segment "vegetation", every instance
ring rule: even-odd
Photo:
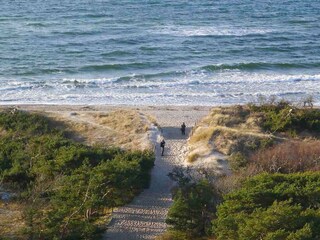
[[[124,109],[105,112],[99,111],[100,112],[84,111],[74,112],[70,113],[60,112],[49,113],[50,117],[64,123],[74,133],[71,137],[88,145],[92,146],[97,145],[105,147],[109,147],[113,146],[128,150],[146,150],[152,148],[150,142],[146,140],[147,132],[154,128],[154,121],[151,117],[136,110]]]
[[[290,141],[282,143],[271,148],[262,149],[251,155],[247,166],[245,171],[249,172],[253,174],[257,174],[262,172],[275,173],[292,173],[308,171],[320,171],[320,140],[310,140],[308,141]]]
[[[238,152],[231,154],[231,155],[228,160],[229,160],[229,164],[231,169],[234,171],[240,170],[241,169],[245,167],[246,167],[248,161],[246,157],[240,152]]]
[[[180,169],[175,169],[169,175],[173,180],[177,182],[179,186],[174,193],[174,202],[169,211],[167,216],[166,223],[172,226],[171,232],[167,234],[167,239],[193,239],[210,234],[211,228],[211,221],[216,210],[217,200],[217,193],[210,183],[204,179],[197,181],[188,173]],[[176,235],[176,238],[172,237]]]
[[[320,112],[318,109],[306,108],[297,108],[286,101],[283,100],[273,104],[267,103],[260,105],[249,105],[251,112],[259,112],[264,114],[264,122],[262,126],[266,130],[274,132],[285,132],[293,134],[298,133],[304,131],[308,131],[318,135],[320,132]]]
[[[254,152],[258,150],[270,147],[275,144],[281,143],[285,138],[291,138],[320,137],[320,110],[311,108],[299,108],[288,102],[283,100],[277,101],[273,99],[268,100],[264,100],[257,104],[249,104],[246,106],[238,106],[213,108],[208,116],[202,119],[193,130],[189,142],[190,150],[189,155],[189,159],[193,161],[205,158],[210,158],[210,154],[214,151],[220,152],[226,155],[231,155],[240,152],[247,158]]]
[[[320,131],[320,111],[312,108],[309,98],[305,108],[298,108],[285,101],[273,101],[265,102],[258,105],[253,105],[214,109],[209,116],[203,119],[194,130],[190,140],[191,148],[189,159],[193,161],[198,157],[205,158],[209,152],[215,150],[230,156],[228,160],[233,173],[229,176],[205,176],[207,179],[194,179],[180,173],[173,175],[179,186],[174,195],[174,202],[168,214],[167,223],[171,225],[171,230],[159,239],[182,239],[187,240],[199,238],[220,240],[224,239],[235,240],[300,240],[313,240],[320,239],[320,175],[319,171],[320,161],[319,135]],[[206,149],[201,148],[205,144]]]
[[[217,218],[214,222],[213,230],[217,239],[243,240],[268,239],[319,239],[320,235],[320,219],[319,204],[320,194],[319,190],[320,186],[320,173],[304,173],[302,174],[290,174],[286,175],[280,174],[263,174],[250,179],[243,184],[242,188],[229,194],[224,197],[225,201],[218,207],[217,214]]]
[[[157,237],[156,240],[191,240],[189,239],[196,240],[204,240],[211,239],[213,240],[214,238],[203,237],[199,237],[191,236],[184,232],[176,230],[170,230],[165,233],[164,234]]]
[[[186,232],[191,236],[194,236],[206,234],[210,226],[210,221],[212,218],[211,216],[214,211],[214,191],[206,181],[200,181],[200,182],[188,185],[180,189],[175,193],[174,198],[174,203],[168,212],[167,223],[174,226],[174,229]]]
[[[56,127],[58,124],[43,116],[22,111],[0,112],[0,178],[3,186],[17,193],[16,201],[26,203],[24,218],[26,225],[24,236],[29,239],[95,239],[99,229],[97,221],[104,211],[124,204],[131,200],[142,188],[147,186],[149,181],[149,172],[153,165],[154,159],[153,153],[147,151],[143,152],[129,152],[114,148],[109,149],[87,146],[73,141],[67,138],[68,133]]]
[[[252,152],[258,149],[267,147],[274,144],[274,137],[270,134],[265,132],[261,127],[263,119],[263,114],[251,112],[249,108],[245,106],[236,106],[232,107],[212,108],[210,115],[201,120],[194,129],[192,134],[188,143],[190,147],[189,158],[194,161],[198,158],[204,159],[206,158],[210,158],[213,152],[217,151],[226,155],[230,155],[234,153],[240,152],[247,157]]]
[[[264,173],[248,179],[241,183],[241,187],[227,194],[223,194],[223,199],[221,199],[221,193],[216,190],[217,188],[205,181],[195,182],[186,182],[184,177],[181,182],[186,184],[178,189],[174,195],[174,203],[171,208],[168,215],[167,221],[171,226],[171,230],[158,239],[180,239],[186,240],[202,238],[207,239],[253,240],[260,239],[266,240],[267,239],[288,240],[307,239],[314,240],[319,239],[320,235],[320,207],[319,203],[320,197],[320,173],[316,172],[308,172],[304,173],[284,174],[272,174]]]
[[[192,162],[196,161],[199,157],[200,156],[199,153],[192,153],[188,155],[188,160],[187,158],[188,162]]]

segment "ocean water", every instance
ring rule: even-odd
[[[175,0],[18,0],[12,1],[0,0],[0,104],[40,103],[45,104],[127,104],[221,105],[256,101],[258,95],[275,96],[297,102],[309,95],[313,96],[316,103],[320,104],[320,0],[215,0]]]

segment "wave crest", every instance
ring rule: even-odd
[[[226,70],[246,70],[250,71],[257,70],[262,70],[281,69],[299,69],[315,67],[320,67],[320,62],[318,63],[301,64],[291,63],[276,63],[256,62],[249,62],[247,63],[223,64],[209,65],[208,65],[201,68],[203,70],[209,71]]]

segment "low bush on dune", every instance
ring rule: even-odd
[[[259,175],[245,182],[241,188],[224,196],[224,202],[217,208],[217,217],[213,222],[214,226],[213,231],[217,239],[243,240],[270,239],[289,240],[306,239],[315,240],[320,238],[320,207],[319,203],[320,195],[320,173],[304,173],[302,174],[265,174]]]
[[[246,167],[248,162],[248,160],[246,156],[240,152],[236,152],[232,154],[231,154],[229,158],[228,159],[229,165],[232,170],[235,171],[239,170]]]
[[[297,108],[286,101],[283,100],[276,103],[271,104],[265,103],[261,105],[249,105],[250,111],[255,112],[259,112],[264,114],[263,129],[274,132],[286,132],[292,134],[297,134],[303,131],[307,131],[311,132],[317,136],[320,132],[320,112],[318,109],[306,108]]]
[[[282,100],[278,102],[265,102],[260,105],[248,104],[250,115],[257,114],[262,119],[259,123],[266,133],[274,133],[270,137],[250,142],[250,137],[245,136],[244,140],[239,136],[235,141],[232,137],[228,137],[224,142],[233,141],[234,146],[229,153],[230,154],[229,161],[232,170],[237,171],[245,168],[249,176],[256,174],[263,171],[271,172],[282,172],[286,173],[310,170],[319,170],[318,161],[319,151],[316,142],[302,142],[303,137],[313,137],[318,138],[320,133],[320,112],[318,109],[306,108],[298,108],[286,101]],[[293,137],[301,140],[288,143],[283,136],[288,137],[290,140]],[[276,145],[283,142],[280,146]],[[241,142],[246,143],[241,145]]]
[[[319,109],[305,108],[299,108],[287,101],[283,100],[277,101],[273,99],[268,102],[264,101],[259,104],[249,104],[245,106],[240,106],[213,108],[208,116],[202,119],[193,130],[189,140],[191,152],[199,154],[199,158],[204,157],[213,151],[218,151],[224,154],[229,155],[240,152],[247,157],[254,152],[260,149],[269,147],[284,141],[286,137],[293,137],[297,138],[310,136],[315,137],[320,137],[320,113]],[[193,160],[195,158],[189,157]]]
[[[96,220],[103,214],[104,210],[125,204],[129,201],[144,187],[148,185],[149,179],[149,172],[153,165],[154,159],[153,152],[129,152],[114,148],[110,149],[91,147],[74,142],[67,138],[66,132],[55,127],[56,123],[45,117],[35,114],[18,111],[0,112],[0,127],[3,131],[0,138],[0,175],[3,186],[17,193],[17,200],[28,206],[25,210],[25,236],[31,239],[95,239],[98,231]]]
[[[308,171],[320,171],[320,140],[294,141],[287,141],[279,144],[272,147],[260,149],[249,156],[246,156],[240,152],[232,154],[229,158],[229,164],[234,173],[243,175],[244,177],[251,176],[264,172],[273,173],[292,173]]]

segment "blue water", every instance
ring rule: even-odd
[[[261,94],[267,96],[273,95],[297,102],[309,95],[313,96],[316,102],[320,104],[320,0],[217,0],[175,0],[18,0],[12,1],[0,0],[0,104],[37,103],[76,104],[152,104],[215,105],[252,102]]]

